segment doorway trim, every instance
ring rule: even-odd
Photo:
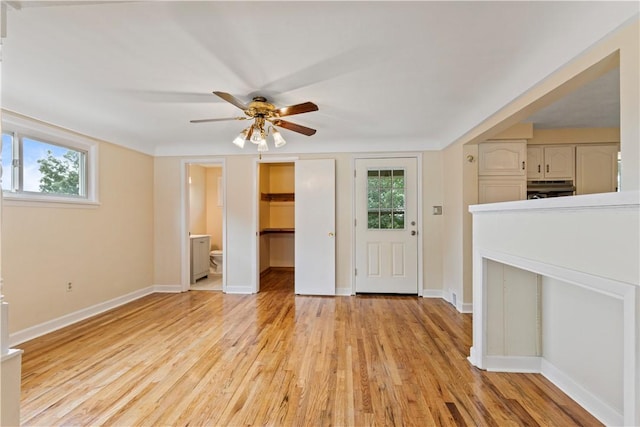
[[[180,229],[181,255],[181,284],[180,282],[181,292],[187,292],[190,288],[190,270],[189,247],[189,223],[190,219],[189,208],[190,204],[189,189],[189,172],[188,167],[192,164],[198,164],[214,166],[218,166],[222,168],[223,187],[222,226],[222,233],[223,251],[227,246],[227,214],[226,191],[227,184],[226,167],[225,158],[213,157],[208,158],[187,158],[181,159],[180,168],[180,181],[181,203],[180,221],[181,225]],[[227,257],[223,256],[222,290],[226,293],[227,287]]]
[[[252,286],[252,293],[258,293],[260,289],[260,242],[259,223],[260,219],[259,214],[260,198],[259,165],[262,163],[294,163],[300,158],[297,156],[275,157],[259,157],[254,159],[254,168],[253,166],[254,176],[253,180],[254,188],[254,192],[253,196],[254,200],[253,215],[254,254],[255,275]]]
[[[351,276],[351,295],[356,295],[356,277],[355,273],[356,259],[356,228],[354,225],[356,214],[356,178],[355,174],[356,168],[356,160],[363,159],[383,159],[412,158],[416,159],[416,174],[417,184],[416,188],[417,194],[417,228],[419,238],[417,248],[417,289],[419,298],[423,296],[423,242],[422,238],[423,228],[423,212],[422,167],[422,154],[417,152],[408,152],[404,153],[362,153],[354,154],[351,159],[352,179],[352,217],[351,226],[352,231]]]

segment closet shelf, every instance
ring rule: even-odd
[[[295,200],[295,193],[261,193],[261,200],[270,202],[274,201],[275,202],[291,202]]]
[[[291,234],[295,232],[294,230],[296,230],[293,228],[266,228],[262,230],[261,230],[259,234],[261,235],[268,234],[280,234],[289,233]]]

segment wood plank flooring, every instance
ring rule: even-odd
[[[471,316],[458,314],[449,304],[440,300],[401,296],[320,297],[293,296],[293,272],[272,271],[262,279],[262,291],[256,295],[225,295],[219,292],[193,291],[181,294],[154,294],[64,329],[24,343],[21,415],[22,425],[195,426],[237,426],[244,425],[299,426],[333,425],[344,426],[395,425],[436,426],[594,426],[600,423],[540,375],[491,373],[473,368],[466,359],[471,343]]]

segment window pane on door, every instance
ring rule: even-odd
[[[367,208],[368,216],[368,229],[405,229],[404,219],[405,207],[405,173],[404,169],[369,169],[367,177],[367,184],[368,204]]]

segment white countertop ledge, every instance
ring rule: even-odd
[[[11,359],[23,353],[23,349],[9,349],[7,353],[1,355],[1,361],[3,362],[7,360]]]
[[[621,192],[604,193],[584,195],[515,201],[474,205],[469,206],[469,212],[476,214],[491,212],[524,211],[539,210],[564,210],[587,209],[616,208],[638,208],[640,200],[640,191],[625,191]]]
[[[196,238],[207,237],[211,237],[210,235],[202,234],[194,234],[189,236],[191,237],[189,238]]]

